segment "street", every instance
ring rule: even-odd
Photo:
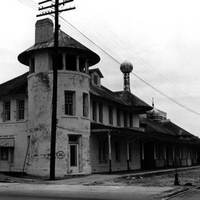
[[[38,184],[30,184],[8,183],[0,183],[0,199],[5,200],[23,199],[30,200],[44,200],[48,199],[63,200],[90,200],[88,199],[97,200],[144,200],[148,199],[149,200],[154,199],[158,195],[172,188],[168,187],[151,187],[129,186],[94,186],[72,185]]]

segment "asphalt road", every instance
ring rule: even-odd
[[[183,193],[184,194],[177,195],[177,196],[170,199],[171,200],[200,200],[200,189],[195,188],[193,189],[192,189]]]

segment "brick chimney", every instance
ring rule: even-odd
[[[35,44],[39,43],[46,42],[53,38],[53,23],[51,19],[47,18],[44,19],[40,20],[39,20],[36,22],[35,27]]]

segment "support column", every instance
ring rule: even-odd
[[[66,61],[66,53],[63,53],[62,57],[63,65],[63,70],[67,70]]]
[[[109,173],[113,172],[112,171],[112,154],[111,141],[111,135],[109,130],[108,135],[108,143],[109,157]]]
[[[88,60],[86,60],[85,63],[85,73],[89,74],[88,65]]]
[[[79,73],[80,70],[79,57],[78,55],[76,58],[76,71],[78,71]]]
[[[129,148],[130,144],[127,140],[127,169],[129,172],[130,168],[130,157],[129,150],[130,146]]]

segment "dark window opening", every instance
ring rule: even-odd
[[[76,67],[77,63],[76,65],[76,56],[72,55],[66,55],[65,60],[66,58],[66,70],[76,71],[77,70]]]
[[[35,60],[36,59],[32,58],[30,60],[30,73],[34,73],[35,71]]]
[[[101,103],[99,103],[99,122],[103,123],[103,104]]]
[[[63,68],[63,55],[62,54],[58,54],[57,61],[56,62],[57,70],[63,70],[64,66]]]
[[[78,143],[79,139],[80,136],[78,135],[69,135],[69,143]]]
[[[93,100],[92,106],[92,110],[93,114],[92,112],[93,120],[96,121],[97,121],[97,103],[94,101]]]
[[[109,124],[113,124],[113,109],[110,105],[109,108]]]
[[[97,85],[98,85],[98,75],[94,75],[93,80],[94,80],[94,84]]]
[[[21,120],[24,119],[25,105],[25,101],[23,100],[17,100],[17,120]]]
[[[10,107],[11,109],[10,101],[6,101],[5,103],[4,101],[3,110],[3,120],[6,121],[10,120],[10,116],[11,112]]]
[[[132,149],[133,144],[131,143],[130,142],[128,148],[129,146],[128,150],[129,152],[128,151],[129,157],[129,161],[132,161],[132,153],[133,147]]]
[[[83,115],[84,117],[88,117],[88,112],[89,114],[88,110],[89,112],[89,104],[88,100],[89,102],[88,95],[87,93],[83,93]]]
[[[75,115],[75,92],[73,91],[65,91],[65,114],[68,115]]]
[[[82,72],[86,72],[86,59],[82,57],[79,57],[79,70]]]

